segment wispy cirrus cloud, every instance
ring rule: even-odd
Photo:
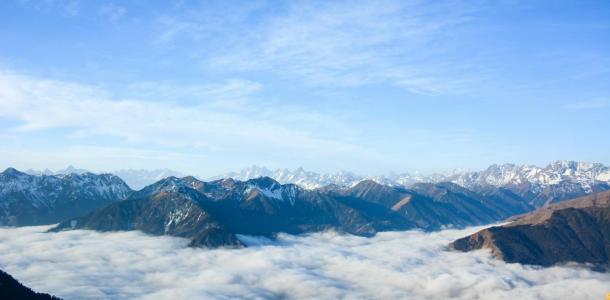
[[[200,105],[204,104],[208,106],[215,105],[229,105],[237,103],[245,105],[250,96],[255,94],[263,89],[263,85],[254,81],[239,79],[229,79],[219,83],[189,84],[179,84],[164,82],[141,81],[130,83],[126,86],[124,93],[129,97],[135,99],[146,99],[146,101],[155,101],[179,103],[186,105]]]
[[[223,162],[219,161],[217,165],[209,161],[207,153],[186,153],[177,149],[161,149],[130,146],[59,146],[53,149],[23,148],[13,149],[5,145],[0,151],[1,160],[0,165],[0,170],[10,167],[26,170],[31,166],[41,166],[57,170],[65,168],[67,163],[85,168],[89,171],[102,173],[107,172],[115,172],[112,168],[141,169],[143,165],[149,168],[157,168],[170,167],[182,170],[193,176],[205,178],[211,167],[223,169]],[[0,136],[0,140],[5,141],[11,137]],[[117,161],[122,162],[117,165]]]
[[[322,172],[329,172],[343,169],[361,172],[371,168],[383,174],[389,170],[405,171],[405,165],[423,170],[425,166],[412,166],[412,160],[397,161],[399,157],[418,157],[435,149],[458,149],[472,140],[475,133],[457,128],[442,131],[420,127],[395,126],[391,123],[366,121],[360,113],[347,108],[340,111],[301,105],[291,102],[267,101],[260,95],[266,87],[257,82],[241,79],[222,80],[216,83],[188,84],[146,81],[136,82],[111,90],[103,86],[83,84],[75,82],[41,78],[12,71],[0,71],[0,122],[5,122],[0,134],[4,147],[1,165],[24,168],[61,168],[71,164],[97,171],[107,171],[126,167],[139,168],[173,168],[182,172],[205,177],[255,164],[277,167],[295,167],[304,166]]]
[[[578,101],[570,103],[564,105],[563,108],[573,110],[584,110],[597,109],[606,108],[610,107],[610,98],[602,98],[598,99]]]
[[[45,0],[41,1],[35,0],[19,0],[20,4],[27,7],[32,8],[39,11],[50,12],[57,12],[61,15],[68,17],[74,17],[79,15],[81,7],[81,4],[79,0]]]
[[[99,6],[98,13],[99,15],[106,18],[111,22],[116,22],[123,18],[127,14],[127,10],[125,7],[112,3],[105,3]]]
[[[208,153],[221,153],[224,157],[235,155],[248,159],[255,157],[297,156],[306,159],[319,159],[323,157],[372,157],[375,153],[348,141],[355,131],[337,116],[302,109],[297,106],[284,106],[263,101],[250,101],[250,96],[262,87],[257,83],[240,80],[230,80],[224,83],[185,87],[181,86],[144,84],[135,86],[135,91],[147,89],[149,94],[143,93],[144,98],[119,98],[101,87],[68,82],[38,78],[7,71],[0,73],[0,116],[20,121],[17,125],[4,131],[17,130],[23,133],[51,129],[66,129],[72,137],[90,139],[101,137],[119,138],[120,144],[149,149],[161,147]],[[164,96],[185,97],[193,100],[174,102]],[[147,97],[157,96],[152,101]]]
[[[207,67],[245,71],[257,70],[276,73],[280,77],[299,78],[310,84],[340,86],[356,86],[384,83],[403,87],[415,93],[460,93],[466,91],[482,76],[481,72],[475,75],[471,62],[455,59],[452,54],[455,49],[457,28],[466,23],[474,9],[462,3],[446,2],[431,5],[416,1],[384,1],[380,3],[361,1],[344,2],[294,2],[272,14],[263,14],[259,4],[238,9],[238,12],[225,20],[210,17],[208,10],[161,18],[164,30],[160,33],[160,40],[167,43],[187,39],[206,45],[213,44],[223,50],[209,55],[202,61]],[[260,19],[252,24],[247,20],[254,14]],[[230,37],[217,44],[216,36]],[[200,49],[209,53],[209,49]]]

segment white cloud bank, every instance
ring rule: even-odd
[[[252,247],[240,250],[208,250],[186,248],[186,240],[168,237],[152,237],[136,232],[102,234],[90,231],[76,231],[53,234],[42,233],[48,227],[29,227],[25,228],[0,228],[0,267],[34,289],[70,299],[227,299],[237,298],[256,299],[270,298],[349,299],[420,299],[424,298],[447,299],[602,299],[609,290],[610,274],[597,273],[581,268],[557,267],[543,269],[495,261],[486,251],[463,253],[445,251],[445,245],[454,239],[473,232],[476,228],[426,233],[414,231],[383,233],[371,239],[326,232],[302,237],[283,235],[276,243],[255,238],[243,237]]]
[[[60,150],[58,159],[64,165],[77,163],[69,155],[61,154],[70,151],[79,152],[79,149],[65,149],[75,145],[97,147],[80,161],[90,161],[82,167],[90,169],[101,169],[102,164],[94,162],[105,156],[101,152],[112,150],[102,141],[111,140],[114,145],[119,144],[123,153],[136,148],[142,157],[148,152],[174,153],[186,164],[220,169],[222,164],[226,168],[228,163],[233,163],[232,168],[241,167],[254,161],[288,162],[298,160],[306,162],[333,161],[341,159],[345,162],[381,160],[382,155],[352,141],[361,134],[339,115],[316,112],[302,106],[278,105],[263,101],[256,101],[251,98],[262,86],[258,83],[241,80],[230,80],[222,84],[181,87],[148,83],[134,84],[128,88],[143,98],[124,98],[114,95],[107,89],[98,86],[65,81],[44,79],[0,69],[0,121],[11,120],[10,126],[0,129],[0,139],[20,141],[28,140],[29,135],[46,131],[53,148]],[[15,162],[33,160],[37,152],[47,156],[52,150],[44,143],[35,147],[4,148],[0,151],[22,153],[8,158],[5,167],[14,166]],[[208,157],[189,162],[191,152]],[[153,167],[171,167],[166,160]],[[30,164],[26,168],[49,167],[45,163],[34,167]],[[183,100],[172,102],[170,95]],[[111,168],[121,168],[115,160]]]
[[[314,130],[294,127],[300,122],[322,122],[330,128],[334,122],[330,116],[311,114],[301,111],[274,110],[277,108],[266,108],[261,102],[258,107],[246,99],[235,99],[227,100],[227,94],[242,98],[258,89],[258,84],[242,81],[229,81],[226,85],[218,86],[190,87],[184,92],[203,102],[197,105],[179,105],[174,103],[128,99],[118,99],[111,96],[109,91],[95,86],[71,82],[43,79],[0,70],[0,116],[18,120],[23,124],[17,128],[23,132],[43,129],[64,128],[73,128],[76,136],[100,135],[121,138],[128,141],[167,146],[180,146],[227,150],[248,146],[257,146],[256,149],[305,149],[313,151],[330,151],[322,149],[351,148],[351,146],[316,136]],[[272,118],[276,114],[280,116],[289,114],[294,118],[289,127],[281,117]],[[161,87],[157,87],[162,95],[169,95],[174,87]],[[241,101],[237,107],[218,107],[232,101]],[[146,88],[147,84],[135,88]],[[271,145],[265,147],[259,145]]]

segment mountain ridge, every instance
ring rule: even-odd
[[[132,191],[120,178],[111,174],[95,174],[89,173],[79,174],[73,173],[66,175],[29,175],[12,168],[8,168],[0,174],[0,224],[13,226],[53,224],[67,218],[77,216],[99,207],[126,198]]]
[[[595,268],[608,269],[610,265],[610,190],[547,206],[530,213],[517,217],[510,223],[504,225],[487,228],[469,236],[459,239],[450,244],[450,248],[461,251],[470,251],[480,249],[489,249],[493,256],[506,262],[549,266],[557,264],[573,262],[592,264]]]

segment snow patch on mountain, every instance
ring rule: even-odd
[[[249,180],[244,191],[244,195],[250,195],[252,191],[256,191],[268,198],[274,199],[282,201],[289,201],[293,206],[295,201],[298,189],[297,185],[291,184],[283,185],[269,177],[259,177],[259,179]],[[265,180],[267,178],[270,180]]]
[[[169,232],[172,228],[178,225],[182,222],[187,219],[190,214],[194,204],[190,203],[184,206],[178,207],[169,213],[168,219],[164,225],[164,233],[165,233]]]
[[[272,198],[283,201],[282,192],[280,188],[272,189],[264,188],[260,188],[256,186],[252,185],[248,185],[246,189],[244,191],[244,195],[250,195],[250,194],[254,189],[268,198]]]

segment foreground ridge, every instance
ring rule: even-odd
[[[29,288],[25,286],[20,283],[10,275],[4,271],[0,270],[0,299],[15,300],[60,300],[60,298],[44,293],[37,293],[33,291]]]
[[[547,266],[566,262],[588,263],[597,267],[606,268],[610,265],[610,190],[600,193],[544,207],[534,212],[519,217],[507,225],[491,227],[480,231],[472,235],[454,241],[449,247],[462,251],[470,251],[478,249],[490,249],[494,256],[507,262],[511,262]]]

